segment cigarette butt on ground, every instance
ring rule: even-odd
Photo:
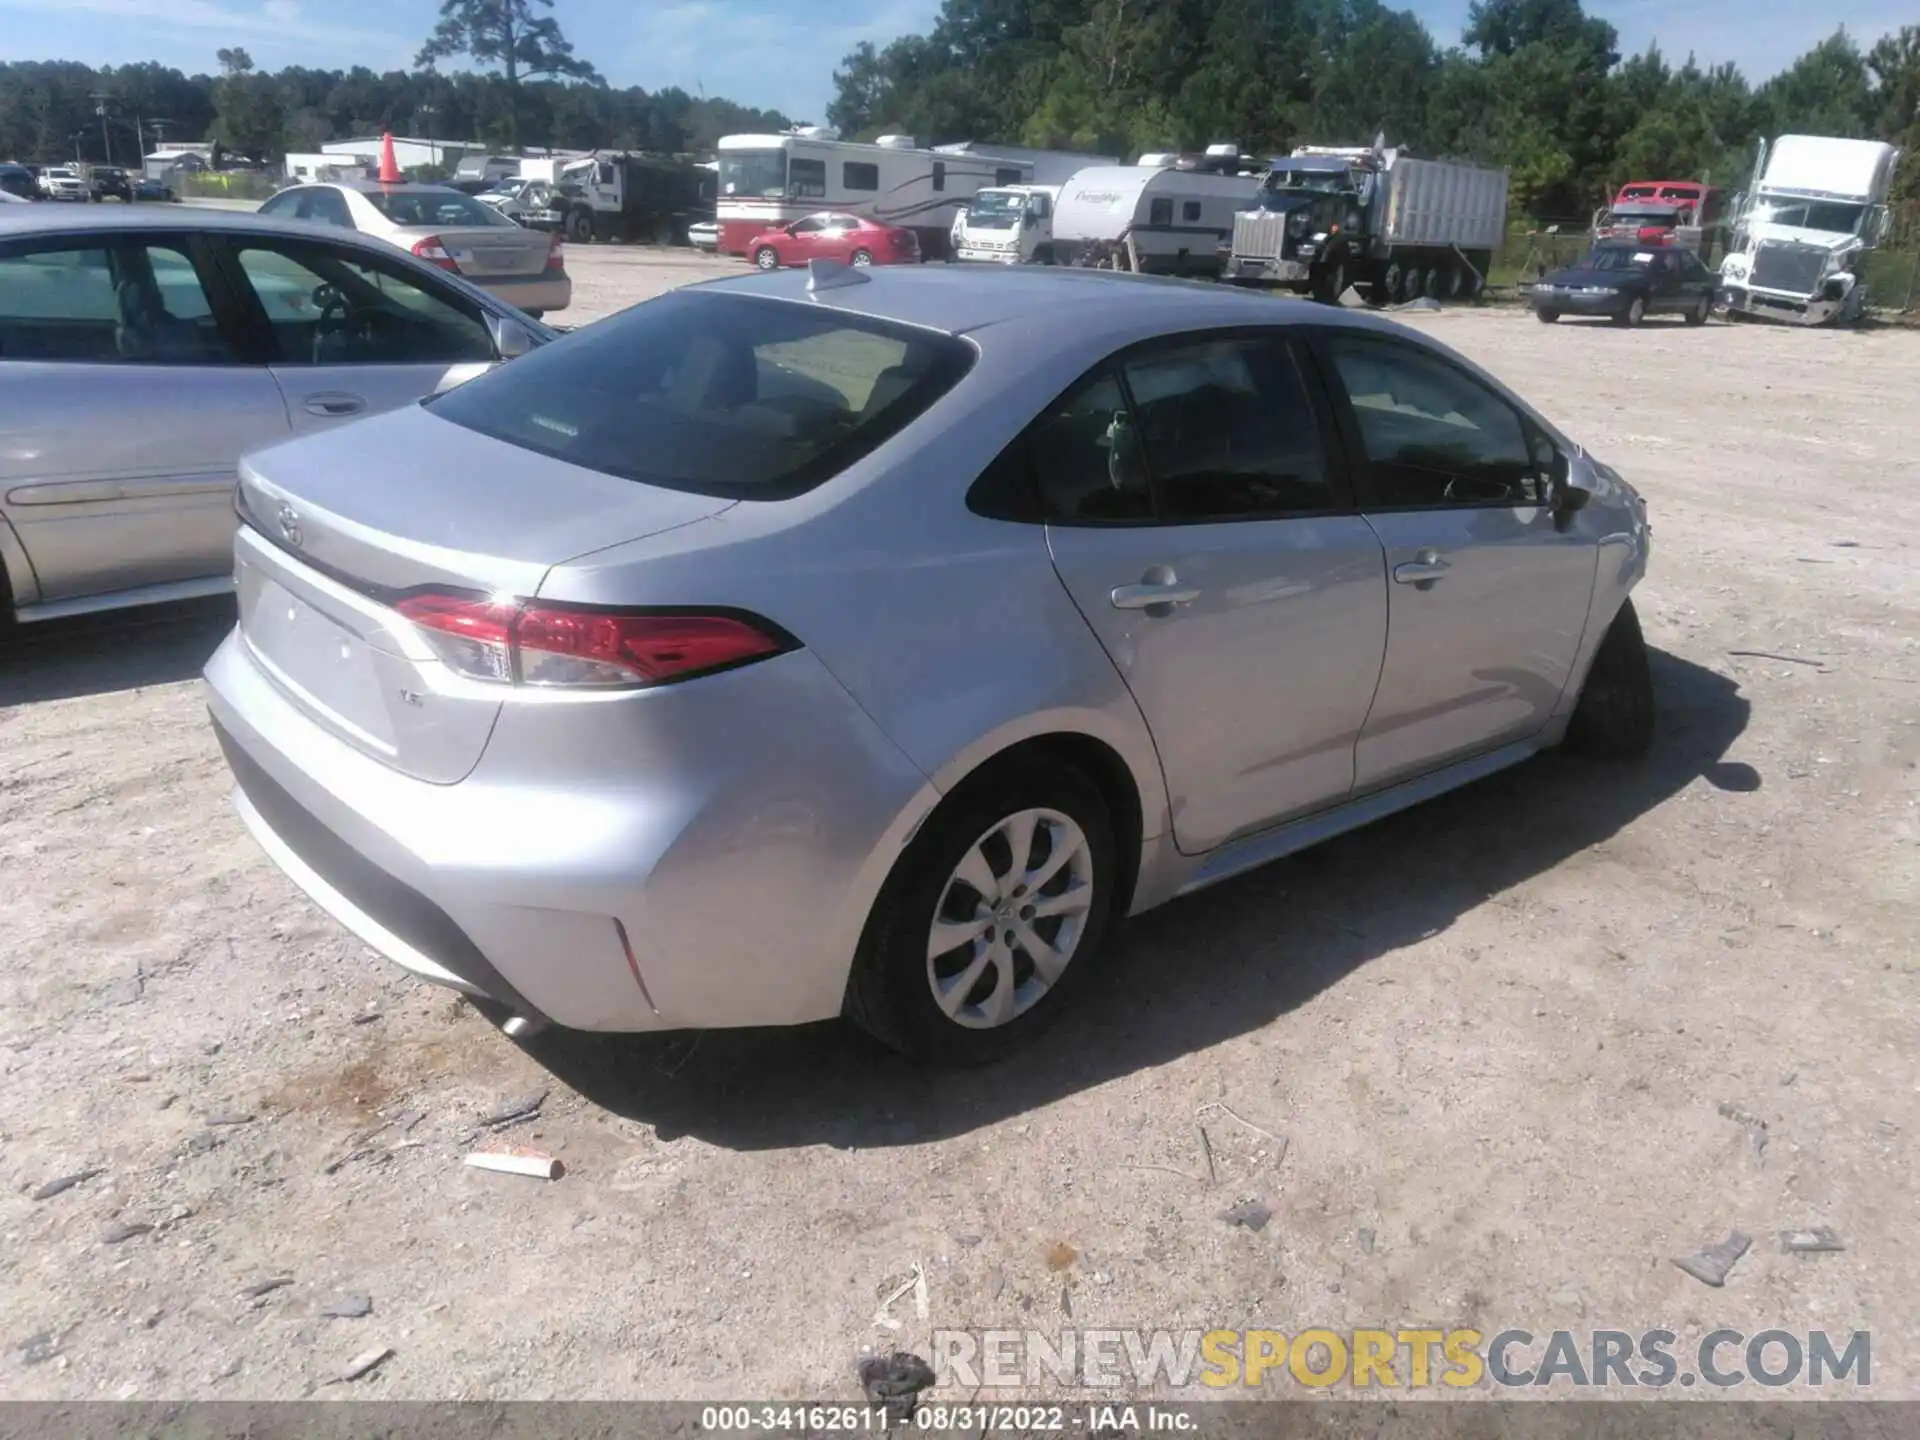
[[[525,1148],[477,1150],[464,1156],[464,1164],[477,1168],[550,1180],[560,1178],[563,1168],[558,1159],[546,1153]]]

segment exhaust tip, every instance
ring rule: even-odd
[[[506,1020],[502,1026],[502,1032],[510,1038],[517,1039],[530,1038],[541,1034],[550,1028],[550,1022],[545,1019],[516,1013]]]

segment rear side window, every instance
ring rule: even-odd
[[[843,187],[849,191],[877,191],[879,187],[879,172],[877,164],[865,162],[843,162]]]
[[[512,226],[516,223],[496,210],[456,191],[396,191],[363,191],[363,197],[395,225],[408,228],[446,226]],[[322,191],[336,200],[342,199],[335,191]],[[331,217],[317,214],[311,218],[326,219],[332,224]],[[348,209],[342,200],[340,207],[343,217]]]
[[[429,401],[436,415],[488,436],[603,473],[671,489],[742,499],[785,499],[829,479],[904,427],[955,384],[972,364],[973,349],[958,339],[820,307],[750,297],[674,292],[587,328]]]

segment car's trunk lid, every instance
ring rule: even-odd
[[[408,774],[435,783],[456,783],[478,762],[506,692],[500,683],[464,678],[446,667],[395,605],[406,594],[438,589],[480,596],[533,596],[551,566],[596,550],[688,524],[725,509],[729,501],[665,490],[601,474],[497,442],[413,407],[252,455],[241,463],[239,503],[245,520],[235,552],[241,631],[261,667],[306,714],[343,741]]]
[[[407,249],[422,240],[437,239],[457,266],[459,273],[473,279],[523,277],[544,272],[550,251],[551,235],[514,224],[495,226],[435,228],[409,227],[397,232]]]

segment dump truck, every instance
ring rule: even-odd
[[[1505,234],[1509,172],[1467,163],[1415,158],[1379,139],[1367,147],[1303,146],[1270,162],[1253,206],[1237,217],[1222,277],[1235,284],[1284,288],[1334,304],[1351,285],[1370,304],[1402,303],[1426,295],[1437,299],[1472,298],[1483,288],[1493,254]]]

